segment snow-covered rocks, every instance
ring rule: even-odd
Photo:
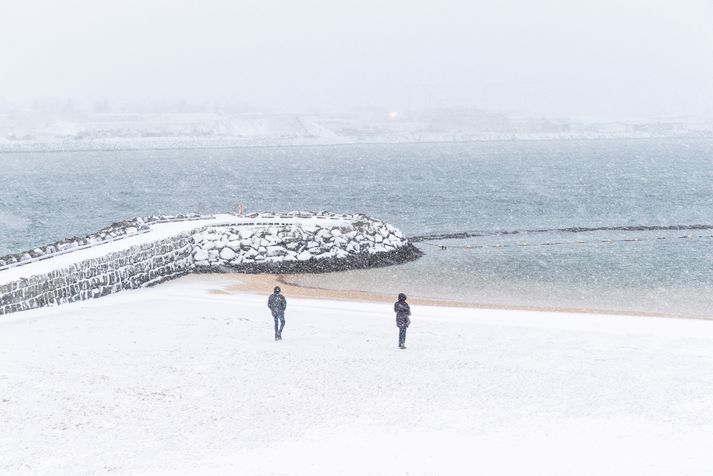
[[[208,251],[199,248],[194,254],[194,260],[198,262],[199,261],[207,261],[208,259]]]
[[[324,213],[311,215],[306,212],[294,212],[290,214],[280,214],[278,218],[298,216],[302,219],[288,224],[271,223],[262,227],[248,226],[242,224],[208,227],[195,233],[193,239],[196,245],[193,256],[196,268],[203,271],[227,267],[246,272],[284,272],[295,270],[303,272],[348,269],[358,264],[362,267],[379,265],[375,257],[396,252],[407,246],[408,241],[401,232],[391,225],[362,215],[344,216],[329,215]],[[257,214],[252,218],[277,220],[274,213],[266,214]],[[316,261],[330,259],[330,264],[327,268],[323,262],[317,265]],[[350,258],[371,257],[367,260]],[[314,269],[310,268],[310,264],[315,264]],[[329,222],[338,219],[336,223]]]
[[[397,229],[381,221],[361,215],[339,215],[327,213],[291,212],[287,213],[254,214],[250,217],[238,217],[234,215],[138,218],[117,224],[81,239],[73,238],[0,259],[0,314],[88,299],[156,283],[194,271],[258,273],[322,272],[382,266],[416,259],[420,254]]]
[[[226,245],[219,253],[219,257],[220,259],[225,261],[229,261],[233,260],[236,256],[236,255],[235,251]]]
[[[54,255],[97,245],[103,243],[112,241],[148,231],[151,224],[178,221],[196,220],[207,216],[192,213],[190,214],[166,215],[139,217],[114,223],[96,232],[81,238],[77,237],[68,238],[43,247],[38,247],[26,252],[22,252],[0,257],[0,270],[6,267],[10,267],[20,262],[42,259],[46,259]]]
[[[128,289],[133,289],[167,280],[190,272],[194,266],[190,235],[184,233],[170,238],[149,242],[117,252],[112,252],[97,258],[77,262],[67,267],[5,283],[0,285],[0,315],[34,308],[61,304],[99,297]]]

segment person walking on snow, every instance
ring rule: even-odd
[[[410,306],[406,302],[407,296],[403,293],[398,294],[398,300],[394,305],[394,310],[396,314],[396,324],[399,329],[399,349],[405,349],[406,330],[410,324]]]
[[[280,287],[275,286],[273,294],[269,296],[267,304],[272,313],[274,319],[275,331],[275,340],[282,340],[281,333],[285,324],[284,312],[286,308],[286,299],[281,293]],[[279,326],[277,325],[279,320]]]

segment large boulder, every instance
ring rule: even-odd
[[[270,234],[271,235],[266,235],[266,237],[265,238],[269,245],[274,245],[281,242],[282,240],[279,236]]]
[[[303,251],[297,255],[297,259],[300,261],[304,261],[309,260],[313,256],[311,252],[304,250],[306,251]]]
[[[235,258],[236,254],[230,247],[226,247],[221,250],[219,255],[221,259],[226,260],[224,261],[229,261]]]
[[[240,234],[241,239],[246,240],[244,239],[252,238],[255,232],[255,229],[251,228],[241,228],[239,231],[239,236]]]
[[[267,256],[270,257],[285,256],[283,255],[287,254],[285,249],[283,247],[279,246],[268,246],[267,249]]]

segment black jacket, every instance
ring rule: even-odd
[[[268,300],[267,305],[270,309],[272,311],[272,315],[275,316],[284,312],[286,308],[286,301],[285,297],[281,294],[277,294],[273,293],[273,294],[269,296]]]
[[[411,313],[410,310],[410,306],[404,301],[397,301],[394,305],[394,310],[396,314],[396,323],[398,327],[408,327],[410,324],[410,317]]]

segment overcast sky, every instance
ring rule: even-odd
[[[365,108],[484,107],[539,115],[620,118],[687,115],[713,117],[713,2],[709,0],[437,0],[283,0],[0,0],[0,98],[13,103],[50,98],[70,98],[80,101],[234,101],[278,111],[333,111]]]

